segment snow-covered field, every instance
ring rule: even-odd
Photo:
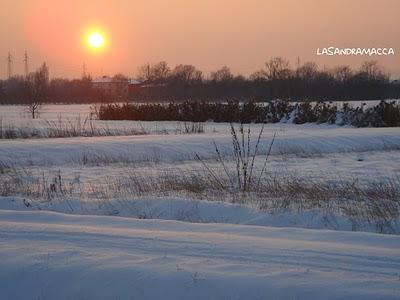
[[[0,119],[2,119],[5,124],[26,125],[36,125],[42,121],[39,120],[45,120],[56,121],[60,117],[64,119],[71,119],[81,116],[84,120],[84,118],[89,117],[92,111],[91,107],[96,106],[91,104],[52,104],[48,105],[43,105],[40,110],[40,114],[38,120],[32,120],[30,115],[25,106],[21,105],[0,105]],[[361,101],[352,101],[348,102],[353,106],[360,106],[363,102],[368,106],[372,106],[376,105],[381,101],[369,101],[365,102]],[[400,102],[400,100],[389,100],[394,101]],[[335,104],[340,105],[341,101]]]
[[[37,119],[32,119],[25,106],[19,105],[0,105],[0,128],[4,130],[8,128],[20,130],[28,134],[35,136],[39,131],[41,136],[45,136],[49,129],[56,129],[60,128],[78,130],[108,132],[104,135],[160,134],[177,134],[185,132],[185,123],[176,121],[104,121],[95,119],[94,110],[95,105],[85,104],[76,104],[68,105],[58,104],[56,105],[53,104],[49,105],[43,105]],[[203,125],[204,133],[226,132],[230,128],[225,124],[208,122]],[[349,104],[354,107],[365,105],[365,107],[369,107],[377,105],[380,101],[350,101]],[[339,108],[343,102],[334,102]],[[388,100],[398,102],[399,104],[400,100]],[[283,124],[276,126],[280,129]],[[310,127],[310,125],[305,125],[305,127]]]
[[[184,222],[155,220],[143,220],[98,216],[76,216],[44,212],[30,212],[0,211],[0,288],[2,299],[398,299],[400,294],[400,239],[396,236],[365,233],[344,232],[220,224],[192,224]]]
[[[38,165],[61,165],[68,164],[79,157],[85,152],[88,156],[92,153],[102,156],[116,157],[140,161],[143,157],[156,158],[162,161],[174,161],[191,160],[195,152],[205,157],[214,156],[213,145],[214,140],[225,154],[232,153],[232,141],[227,124],[219,124],[221,131],[212,133],[185,135],[154,135],[114,137],[85,137],[54,139],[9,140],[1,141],[0,153],[3,158],[20,162],[29,159],[29,164]],[[283,124],[281,125],[266,125],[261,143],[261,151],[264,155],[274,133],[277,135],[272,152],[274,154],[294,154],[298,156],[306,156],[320,154],[350,152],[358,153],[371,151],[400,150],[400,134],[398,128],[346,128],[315,125],[311,126],[289,125]],[[254,132],[253,142],[255,142],[260,126],[256,125],[250,125]]]
[[[246,193],[215,190],[204,163],[222,178],[225,167],[235,170],[229,124],[206,123],[201,134],[179,134],[180,122],[93,121],[94,126],[127,132],[131,129],[146,131],[146,135],[0,140],[0,299],[310,299],[400,299],[400,220],[399,216],[400,170],[400,132],[398,128],[356,128],[321,125],[267,124],[254,162],[256,174],[262,168],[270,142],[276,136],[262,181],[267,183],[262,192]],[[49,122],[85,120],[90,112],[89,105],[46,105],[39,119],[32,121],[20,106],[0,106],[1,124],[45,130]],[[251,126],[251,146],[254,150],[260,124]],[[216,156],[214,141],[227,164],[222,166]],[[196,153],[205,161],[195,160]]]
[[[49,128],[60,127],[83,126],[89,131],[92,125],[96,129],[114,132],[136,132],[139,134],[174,134],[179,133],[184,130],[184,123],[176,121],[107,121],[97,120],[93,114],[93,105],[85,104],[64,105],[60,104],[58,105],[42,105],[38,119],[32,119],[25,106],[19,105],[0,105],[0,123],[3,128],[15,127],[24,131],[37,130],[45,133]],[[204,124],[204,131],[211,132],[218,130],[225,129],[225,125],[210,123]]]

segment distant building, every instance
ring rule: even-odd
[[[132,80],[129,80],[128,89],[128,96],[130,100],[135,100],[136,96],[137,95],[141,93],[141,90],[143,86],[143,83],[140,81],[134,79],[130,79]]]
[[[131,90],[138,88],[141,84],[139,81],[132,79],[125,78],[121,76],[116,76],[112,77],[106,76],[95,78],[92,82],[93,87],[103,94],[104,98],[110,98],[107,100],[119,101],[123,101],[128,100]]]
[[[104,98],[113,98],[108,100],[114,101],[123,100],[127,97],[128,93],[128,79],[123,79],[106,76],[102,76],[92,80],[92,84],[94,88],[101,92]]]

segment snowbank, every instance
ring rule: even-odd
[[[215,140],[221,151],[227,154],[232,154],[232,141],[230,135],[227,131],[226,133],[218,133],[187,135],[149,135],[145,136],[101,137],[50,139],[8,140],[0,141],[0,157],[2,162],[17,162],[21,165],[65,165],[74,162],[82,162],[88,157],[98,157],[103,160],[136,161],[156,160],[169,162],[174,161],[192,160],[194,152],[205,158],[214,157],[215,153],[212,140]],[[274,133],[278,132],[271,154],[313,154],[345,152],[355,151],[390,150],[400,148],[400,134],[398,128],[341,128],[329,126],[308,126],[298,127],[294,125],[267,125],[260,145],[265,153]],[[253,124],[252,128],[255,142],[258,131],[257,126]]]
[[[266,299],[398,299],[400,292],[399,278],[400,260],[400,237],[367,233],[335,232],[330,231],[215,224],[193,224],[173,221],[139,220],[111,217],[66,215],[48,212],[19,212],[1,210],[0,215],[0,294],[2,299]]]
[[[400,218],[394,218],[388,222],[366,220],[359,216],[350,217],[337,213],[327,212],[317,208],[299,211],[289,209],[270,211],[261,211],[257,203],[235,204],[225,202],[164,197],[149,197],[134,199],[87,200],[81,199],[54,199],[50,201],[44,201],[15,197],[0,197],[0,209],[11,210],[38,210],[51,211],[72,214],[99,215],[127,217],[146,219],[174,220],[197,223],[210,223],[233,224],[283,227],[290,227],[314,229],[325,229],[347,231],[358,231],[395,234],[400,234]]]

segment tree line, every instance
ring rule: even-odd
[[[326,68],[320,69],[314,62],[298,63],[295,68],[290,67],[289,61],[279,57],[275,57],[266,62],[263,68],[246,77],[241,75],[234,75],[229,67],[225,66],[211,73],[206,78],[202,71],[191,65],[179,65],[172,69],[164,61],[153,65],[148,64],[141,67],[138,73],[139,77],[146,85],[132,93],[131,97],[136,100],[159,101],[205,100],[212,101],[257,101],[261,102],[276,99],[296,101],[353,100],[363,100],[400,98],[400,85],[391,83],[390,75],[383,70],[376,61],[365,61],[359,69],[353,69],[348,66],[338,66],[330,69]]]
[[[400,84],[393,83],[390,79],[390,75],[383,70],[376,61],[366,61],[357,69],[353,69],[348,66],[337,66],[333,68],[319,68],[314,62],[297,63],[295,67],[291,67],[289,61],[283,58],[275,57],[266,62],[262,68],[249,76],[237,75],[233,74],[229,67],[225,66],[207,75],[193,65],[178,65],[172,68],[165,62],[142,65],[137,72],[137,79],[142,83],[137,85],[131,85],[127,93],[117,97],[93,86],[91,76],[75,79],[55,78],[51,79],[47,78],[43,81],[40,102],[45,103],[87,103],[133,101],[139,102],[204,101],[256,101],[261,102],[276,99],[292,101],[358,100],[386,99],[400,98]],[[26,104],[32,102],[32,79],[41,71],[40,69],[27,76],[15,76],[5,80],[0,80],[0,103],[7,104]],[[128,84],[128,78],[120,73],[113,77],[116,81]]]

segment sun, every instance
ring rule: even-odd
[[[89,35],[87,41],[89,45],[93,48],[101,48],[103,45],[104,47],[105,40],[104,36],[100,33],[98,32],[94,32],[90,34]]]

